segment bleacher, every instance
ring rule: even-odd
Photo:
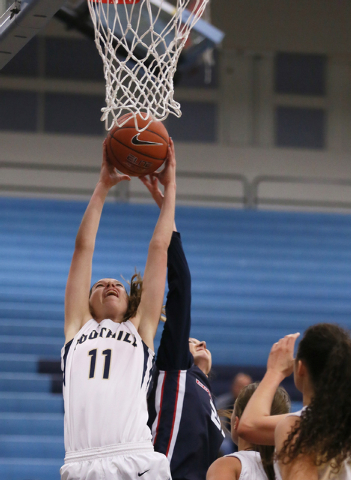
[[[177,225],[182,236],[192,275],[193,294],[192,305],[192,336],[206,340],[213,357],[216,391],[220,394],[227,380],[220,378],[223,371],[229,376],[233,371],[231,367],[263,371],[271,345],[285,334],[305,330],[308,325],[324,321],[332,321],[351,327],[351,217],[347,215],[230,210],[177,207]],[[63,344],[63,319],[64,291],[76,233],[87,203],[75,202],[0,198],[0,476],[1,480],[58,480],[64,455],[63,438],[63,402],[60,394],[61,376],[58,370],[60,351]],[[135,266],[143,272],[149,242],[159,212],[155,206],[108,203],[105,207],[97,240],[93,269],[93,280],[103,277],[130,278]]]

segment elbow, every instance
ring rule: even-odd
[[[247,441],[251,441],[250,438],[252,438],[252,434],[255,430],[255,429],[254,425],[244,421],[240,420],[237,432],[239,437],[242,438]]]
[[[81,252],[82,251],[88,251],[94,252],[95,242],[91,242],[86,239],[79,237],[77,237],[75,243],[75,251]]]
[[[165,252],[165,254],[167,254],[169,243],[169,239],[162,238],[158,237],[154,238],[151,239],[149,246],[149,251],[152,251],[160,253]]]

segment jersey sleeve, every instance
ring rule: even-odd
[[[157,368],[162,371],[173,370],[184,370],[189,369],[192,363],[192,356],[189,350],[189,339],[191,323],[191,279],[189,267],[183,249],[179,232],[173,232],[171,242],[168,251],[168,290],[166,305],[166,315],[167,319],[165,323],[157,356],[156,363]]]

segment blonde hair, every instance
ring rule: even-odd
[[[278,387],[275,393],[271,407],[270,415],[277,415],[289,413],[291,405],[289,395],[283,387]],[[262,464],[266,474],[269,480],[274,480],[275,478],[273,465],[274,451],[274,446],[260,445],[253,445],[252,449],[260,453]],[[235,416],[241,418],[244,410],[247,404],[259,385],[259,382],[255,382],[243,388],[240,392],[234,405]]]

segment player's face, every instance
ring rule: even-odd
[[[107,318],[120,322],[122,321],[128,307],[128,295],[124,286],[122,283],[115,279],[107,278],[100,280],[93,285],[90,297],[90,306],[97,320],[101,320]]]
[[[200,341],[194,338],[189,338],[189,349],[194,358],[194,362],[206,375],[210,372],[212,364],[212,357],[210,351],[206,347],[206,341]]]

